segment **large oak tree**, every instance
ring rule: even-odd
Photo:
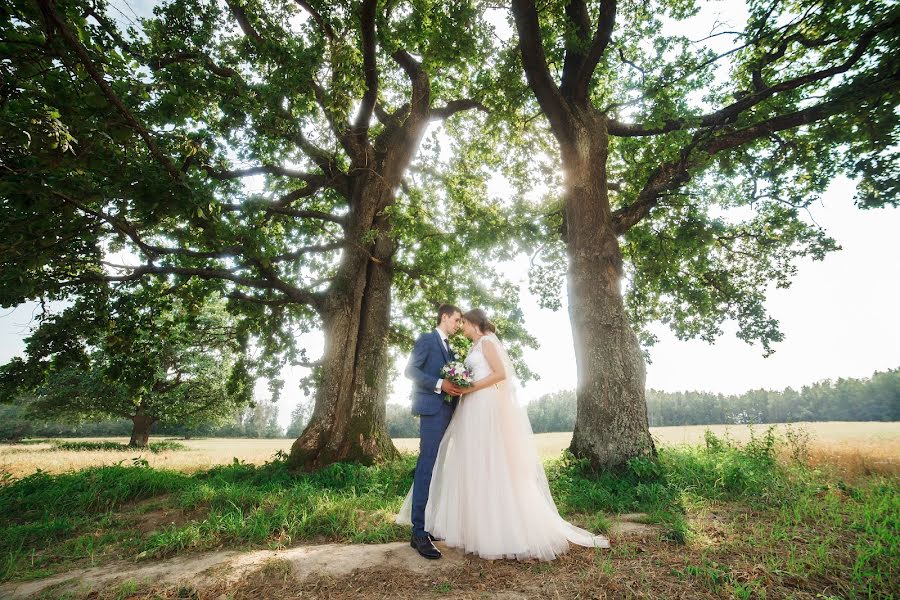
[[[763,343],[767,353],[782,334],[762,304],[767,285],[787,286],[796,256],[821,257],[836,246],[819,228],[803,219],[804,210],[839,172],[858,178],[858,203],[865,208],[898,203],[898,90],[900,86],[900,5],[881,1],[749,0],[745,25],[712,31],[690,31],[690,20],[704,4],[690,0],[550,0],[512,0],[516,53],[532,93],[548,123],[561,160],[563,197],[556,215],[564,251],[570,317],[576,352],[578,413],[571,450],[599,467],[618,467],[632,457],[654,452],[646,414],[644,357],[635,331],[653,319],[668,322],[681,337],[715,338],[725,317],[737,320],[740,338]],[[514,100],[521,98],[513,78],[506,79]],[[724,41],[716,51],[708,41]],[[621,288],[628,277],[627,299]]]
[[[231,299],[231,309],[242,314],[265,352],[311,367],[316,399],[311,421],[291,449],[290,464],[309,469],[337,461],[371,461],[396,455],[384,424],[386,383],[390,375],[389,346],[411,342],[410,326],[426,326],[438,302],[464,297],[505,314],[511,339],[521,330],[511,287],[486,285],[491,269],[485,264],[477,278],[467,259],[480,248],[486,260],[508,221],[483,198],[470,198],[457,210],[451,197],[422,194],[430,169],[411,176],[409,170],[429,123],[478,110],[482,70],[493,51],[490,33],[474,3],[281,0],[173,0],[156,6],[153,17],[123,29],[104,2],[92,0],[13,0],[0,27],[3,52],[3,162],[0,279],[4,307],[30,299],[70,298],[96,282],[129,282],[148,277],[166,279],[175,289],[196,278]],[[316,328],[325,332],[322,358],[310,361],[295,335]],[[468,215],[469,225],[456,234],[460,214]]]

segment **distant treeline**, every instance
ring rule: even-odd
[[[693,391],[672,393],[653,390],[646,391],[650,426],[663,426],[794,422],[805,421],[900,421],[900,368],[885,372],[876,372],[871,378],[827,380],[803,387],[798,391],[790,388],[780,391],[752,390],[739,395],[727,395]],[[528,405],[528,414],[535,433],[573,431],[576,409],[575,391],[568,390],[545,395]],[[389,404],[386,409],[390,436],[395,437],[418,437],[418,421],[411,414],[408,406]]]
[[[893,369],[886,372],[876,372],[871,378],[827,380],[803,387],[798,391],[789,387],[781,391],[751,390],[739,395],[727,395],[693,391],[672,393],[653,390],[646,391],[650,426],[659,426],[756,423],[773,423],[807,421],[900,421],[900,369]],[[529,405],[528,410],[533,429],[537,432],[572,431],[575,419],[576,403],[574,391],[563,391],[543,396]]]
[[[647,398],[650,426],[662,426],[820,421],[900,421],[900,368],[884,372],[876,372],[871,378],[827,380],[803,387],[798,391],[790,388],[780,391],[752,390],[739,395],[726,395],[692,391],[671,393],[648,389]],[[79,423],[29,420],[24,418],[21,408],[14,405],[0,405],[0,439],[28,437],[66,437],[129,436],[132,423],[128,420]],[[192,428],[158,425],[153,427],[153,435],[172,435],[192,437],[238,437],[273,438],[285,435],[277,423],[277,406],[262,401],[224,425],[205,425]],[[542,396],[528,405],[528,413],[535,433],[573,430],[577,403],[574,391],[562,391]],[[386,417],[390,436],[397,438],[419,437],[418,421],[406,405],[388,404]],[[308,407],[301,405],[292,414],[292,422],[286,433],[288,437],[297,437],[308,418]]]

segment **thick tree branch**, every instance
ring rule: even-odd
[[[325,183],[326,179],[323,175],[315,173],[311,173],[276,165],[262,165],[243,169],[223,170],[216,169],[211,165],[205,164],[201,166],[211,178],[219,180],[230,180],[262,174],[269,174],[283,176],[321,185]]]
[[[611,39],[615,24],[617,5],[616,0],[601,0],[599,17],[596,30],[586,57],[579,63],[573,87],[573,99],[577,102],[587,101],[590,83],[597,65],[608,47]]]
[[[316,101],[326,118],[328,122],[333,134],[347,153],[352,156],[357,152],[358,146],[354,145],[352,136],[352,132],[346,124],[341,122],[328,102],[325,89],[315,80],[311,80],[309,84],[314,93]]]
[[[416,115],[426,118],[430,110],[431,97],[430,90],[430,80],[421,63],[417,60],[406,50],[401,48],[392,53],[392,58],[403,68],[411,82],[412,88],[409,104],[408,115]]]
[[[283,201],[289,202],[298,199],[303,196],[294,192],[275,202],[267,203],[262,207],[265,212],[273,215],[275,214],[305,219],[315,219],[324,221],[333,222],[342,226],[346,226],[346,217],[322,211],[306,209],[295,209],[279,205]],[[223,204],[222,210],[228,212],[238,212],[246,210],[248,208],[240,204]]]
[[[662,194],[677,188],[690,179],[689,168],[705,163],[714,154],[742,146],[759,138],[766,137],[778,132],[821,121],[858,107],[859,103],[867,98],[877,98],[883,94],[896,94],[900,88],[900,71],[896,71],[890,75],[879,80],[859,82],[835,97],[805,109],[773,117],[761,122],[738,129],[718,134],[707,131],[698,132],[689,145],[682,149],[679,160],[665,162],[653,172],[635,201],[613,213],[613,227],[619,236],[646,217],[657,204]]]
[[[585,58],[586,52],[590,43],[591,31],[591,21],[587,6],[584,0],[569,0],[565,6],[565,14],[568,21],[567,26],[571,23],[575,35],[571,35],[567,29],[565,39],[566,43],[562,76],[559,88],[562,95],[571,99],[578,73]]]
[[[353,156],[359,152],[361,146],[353,139],[355,126],[352,130],[348,123],[342,123],[328,102],[326,90],[313,78],[309,82],[310,87],[313,91],[317,103],[328,121],[333,133],[348,155]],[[321,13],[305,0],[295,0],[302,9],[309,13],[329,44],[333,59],[337,54],[340,41],[332,26]],[[372,45],[370,55],[364,56],[364,65],[374,66],[375,49]],[[374,3],[373,1],[371,20],[372,32],[363,31],[364,40],[363,45],[367,43],[367,35],[369,32],[374,40]],[[332,65],[332,83],[333,89],[337,89],[337,70]],[[368,109],[364,99],[359,118],[363,117],[363,112]],[[365,14],[362,17],[364,26],[369,15]],[[371,116],[371,112],[365,120],[367,124]],[[377,70],[374,78],[377,85]]]
[[[311,142],[299,128],[291,138],[301,149],[308,156],[327,174],[336,174],[339,170],[333,157],[328,153]],[[260,49],[264,48],[266,44],[265,40],[250,22],[246,12],[233,0],[226,0],[231,11],[245,35]],[[337,138],[348,152],[353,153],[353,148],[349,146],[346,133],[334,119],[326,103],[323,90],[314,81],[310,81],[310,86],[314,90],[317,101],[322,108]],[[275,103],[272,107],[273,111],[294,126],[297,126],[297,121],[289,109]]]
[[[557,138],[568,141],[571,137],[569,123],[570,117],[563,98],[549,71],[543,46],[537,12],[533,0],[513,0],[512,7],[519,39],[518,43],[527,80],[543,111],[546,115]]]
[[[365,144],[371,118],[377,98],[378,82],[378,75],[376,59],[376,53],[375,12],[378,0],[364,0],[360,14],[361,24],[361,33],[365,90],[358,113],[353,126],[353,132],[357,144]]]
[[[243,8],[234,0],[226,0],[226,3],[234,16],[238,24],[245,36],[251,40],[258,48],[265,45],[265,41],[261,35],[250,22],[249,18]]]
[[[130,271],[129,273],[122,275],[111,275],[96,273],[85,275],[82,279],[63,283],[62,285],[74,285],[97,281],[118,282],[136,281],[147,275],[172,275],[193,276],[209,280],[224,280],[248,287],[260,289],[271,289],[275,286],[266,279],[255,278],[237,274],[225,269],[206,267],[188,267],[169,265],[146,264],[137,266],[128,266],[118,265],[117,268]]]
[[[447,119],[457,113],[468,110],[477,109],[485,113],[489,113],[489,110],[482,103],[477,100],[469,99],[449,100],[446,105],[442,107],[433,108],[430,114],[430,118],[434,120],[443,119]]]
[[[387,111],[380,102],[376,102],[374,109],[376,115],[381,123],[390,127],[399,127],[404,119],[408,116],[410,109],[410,103],[405,103],[391,113]]]
[[[613,228],[617,235],[621,235],[646,217],[658,203],[661,196],[665,191],[680,186],[688,180],[687,164],[691,149],[681,152],[681,157],[677,160],[667,162],[654,169],[635,201],[628,205],[617,210],[612,214]],[[694,143],[698,142],[695,135]]]
[[[129,270],[129,273],[121,275],[112,275],[97,273],[88,274],[80,279],[62,283],[63,286],[84,284],[94,282],[121,282],[136,281],[147,275],[177,275],[212,280],[224,280],[246,287],[263,290],[278,290],[285,294],[290,303],[309,305],[319,310],[324,300],[323,294],[293,286],[281,279],[273,268],[257,261],[255,265],[265,277],[259,278],[241,275],[225,269],[206,267],[190,267],[148,264],[131,267],[121,266],[117,268]],[[236,290],[229,293],[229,297],[245,300],[254,298]]]
[[[297,4],[310,14],[310,15],[328,41],[332,44],[336,43],[337,37],[333,28],[323,17],[320,12],[316,10],[305,0],[295,0]]]
[[[155,258],[166,255],[174,255],[205,259],[216,258],[227,258],[239,255],[243,248],[239,246],[229,246],[213,251],[200,251],[183,248],[177,248],[154,245],[144,241],[139,234],[136,227],[126,220],[89,207],[80,201],[53,189],[52,193],[81,211],[107,223],[118,233],[132,241],[151,261]]]
[[[292,124],[297,127],[296,131],[290,138],[310,159],[326,173],[331,174],[337,172],[336,162],[331,154],[311,142],[299,127],[294,118],[290,113],[283,113],[283,117],[290,120]]]
[[[703,147],[704,151],[711,154],[737,147],[752,141],[778,132],[823,120],[846,111],[849,108],[854,108],[848,98],[838,97],[804,109],[790,113],[773,117],[762,122],[713,137]],[[868,95],[876,93],[880,90],[896,93],[900,84],[900,73],[896,72],[892,76],[877,83],[867,85],[865,91]]]
[[[236,290],[229,293],[226,297],[231,299],[243,301],[270,306],[283,306],[292,303],[292,300],[286,297],[276,298],[266,298],[247,294],[238,290]]]
[[[283,280],[278,273],[276,268],[270,263],[256,260],[255,265],[272,287],[282,292],[295,303],[305,304],[316,307],[320,307],[324,300],[322,294],[299,288]]]
[[[421,63],[412,56],[409,52],[404,49],[399,49],[392,53],[392,57],[405,72],[411,81],[415,81],[421,73],[422,71]]]
[[[150,69],[156,71],[161,70],[170,65],[190,61],[195,61],[199,62],[210,72],[218,76],[225,78],[238,78],[243,84],[243,80],[237,71],[229,67],[222,67],[215,63],[211,57],[204,53],[197,51],[183,51],[163,56],[156,56],[145,59]]]
[[[275,263],[295,260],[301,256],[313,253],[322,253],[342,249],[348,245],[346,241],[338,241],[327,244],[310,245],[299,248],[290,252],[277,255],[271,258],[271,262]]]

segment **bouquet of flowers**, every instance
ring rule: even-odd
[[[441,377],[446,380],[460,387],[471,387],[473,384],[473,376],[470,370],[466,367],[464,363],[459,361],[453,361],[445,364],[441,371]],[[444,394],[444,401],[451,402],[453,397],[449,394]]]

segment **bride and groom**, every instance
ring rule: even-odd
[[[404,374],[413,380],[412,412],[420,417],[420,451],[412,487],[395,521],[399,524],[412,524],[411,544],[424,558],[437,559],[442,555],[432,542],[442,540],[448,545],[487,559],[509,558],[550,560],[567,551],[569,542],[585,546],[609,548],[609,540],[569,524],[558,513],[536,448],[526,410],[517,400],[514,369],[493,325],[481,308],[463,312],[452,304],[439,307],[436,329],[418,337]],[[475,384],[463,389],[440,376],[444,365],[457,359],[448,340],[461,327],[473,344],[464,362]]]

